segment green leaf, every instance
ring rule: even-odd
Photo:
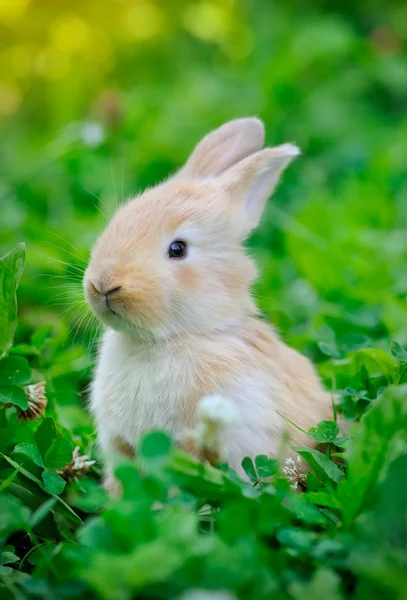
[[[337,424],[333,421],[323,421],[318,424],[317,428],[316,426],[308,430],[308,434],[318,443],[330,443],[334,442],[336,438],[339,433],[339,428]]]
[[[396,360],[382,349],[378,348],[365,348],[357,352],[359,357],[363,358],[365,370],[365,374],[362,378],[363,385],[368,389],[368,377],[379,371],[385,374],[390,374],[396,364]],[[362,375],[363,368],[361,368],[361,377]]]
[[[44,457],[48,449],[52,444],[58,437],[53,419],[50,417],[45,418],[41,424],[38,428],[35,434],[35,439],[42,456]]]
[[[31,337],[31,342],[34,347],[38,350],[42,350],[47,339],[50,335],[52,330],[52,325],[44,325],[35,332]]]
[[[31,378],[31,372],[28,361],[24,357],[16,356],[9,356],[0,360],[0,385],[2,386],[23,385],[29,383]]]
[[[8,404],[12,404],[18,407],[23,410],[26,410],[28,407],[28,399],[24,391],[24,389],[18,386],[2,386],[0,389],[0,403]]]
[[[13,460],[8,456],[1,452],[0,454],[9,464],[15,468],[19,468],[21,474],[30,480],[35,483],[45,492],[46,490],[41,480],[25,469],[19,465]],[[56,495],[55,497],[61,506],[59,507],[58,512],[60,512],[75,522],[81,524],[83,523],[81,519],[73,510],[63,499]],[[1,513],[1,506],[0,508],[0,515]]]
[[[11,567],[4,566],[0,565],[0,576],[7,576],[11,574],[12,574],[13,570]]]
[[[279,464],[277,460],[269,457],[265,455],[259,455],[255,457],[255,464],[257,472],[260,478],[266,478],[270,477],[274,475],[278,472],[279,468]]]
[[[338,448],[346,449],[348,448],[350,443],[351,443],[351,438],[343,436],[335,438],[334,443]],[[336,455],[341,456],[343,459],[343,454],[340,454],[336,453]],[[334,455],[333,453],[332,456]]]
[[[118,464],[115,469],[115,474],[118,480],[121,482],[123,490],[123,497],[126,499],[130,499],[135,497],[139,497],[142,493],[142,489],[141,478],[138,469],[136,465],[132,463],[127,463],[123,462],[125,463]]]
[[[19,557],[12,552],[8,551],[2,551],[0,555],[0,565],[2,566],[7,564],[11,564],[20,561]]]
[[[143,438],[141,443],[140,452],[141,456],[148,459],[155,458],[160,458],[164,457],[168,455],[172,447],[172,442],[168,435],[162,432],[157,431],[149,434]]]
[[[344,474],[338,467],[338,466],[322,453],[314,449],[306,447],[292,447],[309,465],[324,484],[332,483],[337,484],[342,479]]]
[[[55,545],[51,542],[47,541],[43,544],[40,544],[33,548],[33,551],[26,557],[29,563],[34,566],[38,566],[47,564],[51,558],[52,553],[55,551]]]
[[[165,538],[161,537],[146,543],[128,553],[115,554],[103,552],[94,553],[89,562],[82,564],[81,571],[82,578],[97,592],[97,596],[104,599],[117,598],[129,599],[136,596],[135,590],[161,582],[165,584],[168,580],[172,580],[175,572],[180,569],[186,558],[185,552],[182,548],[173,545],[169,548],[168,543]]]
[[[6,255],[0,258],[0,357],[4,356],[10,347],[12,342],[17,323],[17,302],[16,293],[21,276],[24,268],[25,256],[25,245],[22,243],[18,245]]]
[[[293,527],[284,527],[277,531],[277,539],[283,546],[287,546],[297,555],[308,553],[311,549],[316,535],[304,529]]]
[[[341,354],[337,347],[333,344],[328,343],[323,341],[318,341],[317,343],[318,347],[323,354],[329,357],[334,358],[341,358]]]
[[[391,341],[391,354],[397,359],[399,363],[407,363],[407,348],[404,347],[395,341]]]
[[[66,485],[66,481],[62,477],[55,473],[51,471],[42,471],[42,477],[46,491],[54,495],[58,495],[62,493]]]
[[[18,467],[14,469],[14,470],[0,486],[0,492],[1,492],[7,488],[12,482],[18,474],[22,465],[19,465]]]
[[[361,366],[360,371],[360,377],[362,385],[365,389],[366,391],[370,389],[370,381],[369,372],[364,362]]]
[[[338,499],[336,494],[325,492],[327,491],[316,491],[306,492],[302,494],[302,497],[309,502],[316,505],[329,508],[333,508],[341,511],[343,507],[341,501]]]
[[[343,396],[347,396],[352,397],[363,400],[370,401],[370,399],[367,394],[367,390],[358,391],[355,389],[351,388],[347,388],[341,392],[342,397]]]
[[[296,518],[309,525],[326,525],[326,519],[316,506],[306,501],[303,494],[299,495],[293,495],[288,498],[286,502],[287,507],[295,514]]]
[[[107,494],[96,480],[89,478],[85,478],[73,482],[69,485],[68,494],[68,498],[69,504],[85,512],[91,513],[100,511],[106,504],[108,500]],[[129,485],[123,485],[125,498],[128,493]],[[132,486],[137,488],[137,493],[141,493],[142,489],[141,485],[138,481],[138,486]],[[139,480],[138,472],[134,469],[132,474]],[[116,468],[116,474],[121,481],[123,481],[118,472]],[[132,500],[137,496],[133,495]]]
[[[30,526],[33,528],[37,526],[48,514],[54,507],[57,501],[58,500],[54,497],[47,499],[31,516],[30,519]],[[44,480],[44,473],[48,472],[44,471],[42,479]],[[47,486],[44,481],[45,486],[47,489]]]
[[[303,600],[307,598],[312,598],[312,600],[342,600],[344,597],[341,591],[341,584],[339,576],[332,571],[327,569],[324,566],[314,573],[311,580],[307,582],[296,581],[291,583],[289,587],[290,596],[295,600]]]
[[[34,475],[29,471],[20,465],[19,465],[12,459],[8,456],[3,453],[0,453],[3,457],[9,464],[15,468],[18,468],[22,475],[23,475],[29,479],[33,482],[39,484],[41,488],[43,486],[40,480]]]
[[[46,452],[44,458],[44,462],[46,467],[53,470],[60,469],[67,465],[72,459],[73,447],[71,443],[67,439],[62,437],[58,437],[51,445]]]
[[[321,489],[322,485],[321,481],[318,478],[312,471],[308,471],[307,474],[306,485],[306,489],[309,491],[316,491]]]
[[[11,355],[34,356],[38,356],[40,353],[38,349],[30,345],[25,343],[20,343],[22,344],[14,344],[9,350],[9,354]]]
[[[6,536],[10,535],[10,534],[20,530],[24,531],[29,530],[29,523],[30,513],[29,509],[25,506],[16,498],[5,493],[1,493],[0,496],[0,534]]]
[[[371,489],[379,479],[382,471],[404,448],[407,441],[407,384],[387,389],[372,405],[362,418],[360,425],[355,432],[352,442],[344,455],[347,460],[347,477],[340,485],[338,489],[338,495],[344,506],[343,514],[346,525],[350,527],[370,496]]]
[[[246,474],[249,478],[252,483],[256,483],[258,480],[258,476],[252,460],[250,457],[245,457],[242,462],[242,466]]]
[[[407,550],[407,455],[405,454],[395,460],[390,466],[385,478],[379,485],[378,492],[375,501],[371,520],[372,530],[382,545],[386,541],[390,548],[398,548]]]
[[[34,444],[26,443],[22,443],[17,445],[14,449],[15,453],[23,454],[32,460],[37,466],[44,467],[45,465],[39,450]]]

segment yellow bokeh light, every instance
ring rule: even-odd
[[[91,35],[90,29],[85,21],[76,15],[65,15],[51,24],[50,29],[50,37],[52,46],[61,53],[72,54],[84,51],[89,46]]]
[[[164,26],[164,16],[161,10],[153,4],[148,2],[141,2],[134,6],[133,6],[124,14],[123,25],[124,30],[129,37],[140,40],[153,38],[160,34]]]
[[[31,0],[0,0],[0,22],[3,23],[8,24],[20,18],[27,8]]]
[[[223,42],[230,26],[230,12],[223,6],[219,3],[215,2],[204,1],[199,3],[190,5],[186,10],[184,14],[184,24],[186,29],[193,35],[206,41],[217,42]]]
[[[21,95],[21,91],[13,84],[0,81],[0,116],[5,117],[13,115],[18,109],[21,103],[22,98]]]

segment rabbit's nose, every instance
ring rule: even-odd
[[[88,280],[88,290],[91,295],[96,301],[98,298],[104,300],[105,305],[112,311],[112,305],[116,304],[116,300],[120,300],[120,295],[119,293],[122,289],[122,285],[117,285],[117,282],[107,282],[102,279],[96,281]]]
[[[102,280],[98,282],[93,281],[89,281],[90,286],[93,291],[102,296],[108,297],[112,296],[120,290],[122,286],[121,285],[107,284]]]
[[[116,286],[111,288],[106,291],[103,291],[103,293],[106,298],[107,299],[114,295],[115,293],[119,292],[122,286]]]

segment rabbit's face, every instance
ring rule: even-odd
[[[203,331],[212,327],[219,327],[235,318],[248,298],[248,291],[255,276],[255,267],[241,249],[226,210],[227,203],[216,185],[209,183],[182,183],[175,179],[145,193],[120,208],[94,247],[84,282],[87,301],[98,318],[108,326],[124,331],[151,334],[160,337],[187,331]]]
[[[262,144],[264,130],[257,119],[243,119],[228,123],[205,138],[198,146],[182,170],[170,180],[146,192],[121,207],[95,245],[84,279],[85,296],[94,313],[107,326],[132,335],[162,338],[187,332],[198,333],[225,328],[247,313],[255,310],[250,295],[250,286],[256,275],[255,267],[242,248],[242,241],[258,222],[265,202],[284,167],[299,150],[290,145],[255,152]]]

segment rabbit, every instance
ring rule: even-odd
[[[84,293],[91,310],[105,327],[91,388],[90,406],[96,422],[99,443],[106,463],[106,488],[115,493],[114,465],[117,455],[134,455],[141,436],[151,430],[164,430],[179,439],[196,424],[198,403],[202,397],[213,394],[230,397],[239,411],[241,423],[231,437],[226,456],[230,466],[240,473],[242,459],[260,454],[278,455],[289,432],[291,443],[305,443],[307,436],[289,423],[288,419],[305,429],[330,416],[331,401],[309,360],[283,343],[272,326],[261,319],[251,294],[251,287],[258,274],[255,265],[242,244],[259,223],[265,205],[286,166],[300,153],[296,146],[288,143],[264,149],[264,125],[255,117],[232,120],[207,135],[197,146],[183,167],[167,180],[121,205],[93,247],[84,278]]]

